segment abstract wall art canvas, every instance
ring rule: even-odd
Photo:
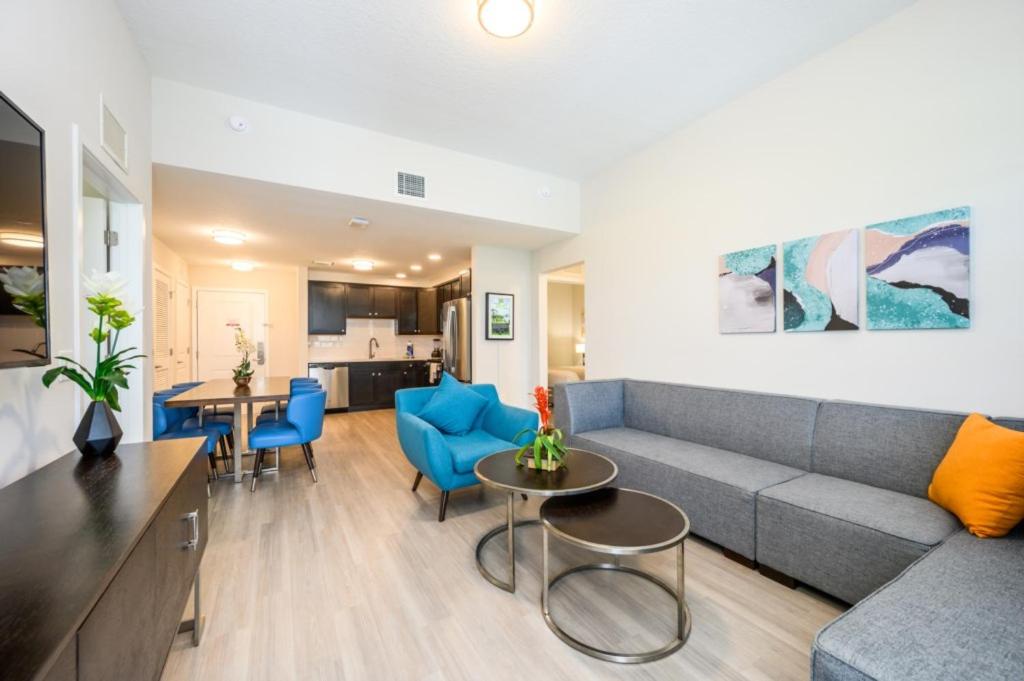
[[[719,257],[719,317],[720,333],[768,333],[776,331],[776,245],[771,245],[727,254]]]
[[[865,261],[867,275],[866,292],[868,328],[877,330],[966,328],[970,326],[969,306],[970,296],[970,207],[961,207],[869,226],[866,230]]]
[[[785,332],[857,330],[859,321],[859,230],[850,229],[783,243],[783,319]]]

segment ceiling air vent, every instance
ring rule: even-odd
[[[397,192],[399,195],[419,198],[425,198],[425,177],[409,173],[398,171],[397,176]]]

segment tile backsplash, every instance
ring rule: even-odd
[[[404,357],[407,343],[411,341],[414,345],[415,358],[428,359],[433,348],[432,336],[400,336],[395,333],[396,320],[347,319],[347,335],[333,336],[312,335],[308,337],[309,349],[309,363],[339,361],[368,358],[370,338],[376,338],[380,346],[375,356],[387,359]]]

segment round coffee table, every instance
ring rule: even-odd
[[[547,471],[530,468],[525,464],[517,466],[514,460],[517,450],[505,450],[480,459],[474,466],[475,475],[486,486],[505,491],[507,495],[507,522],[487,532],[478,542],[475,553],[478,569],[491,584],[510,592],[515,593],[515,546],[514,535],[515,527],[539,524],[538,519],[515,521],[514,498],[516,494],[553,497],[581,494],[607,486],[617,477],[618,471],[616,464],[604,456],[588,451],[569,448],[564,466],[555,471]],[[507,534],[507,544],[509,581],[505,582],[497,578],[482,564],[482,550],[489,541],[503,532]]]
[[[648,493],[624,489],[607,488],[568,498],[549,499],[542,504],[539,515],[543,525],[543,574],[542,613],[549,628],[564,642],[583,653],[607,661],[621,663],[640,663],[654,661],[675,652],[685,644],[691,629],[691,615],[685,599],[684,570],[684,541],[689,533],[690,523],[684,512],[673,504]],[[677,611],[677,636],[661,648],[643,653],[626,653],[604,650],[585,643],[568,634],[554,620],[549,609],[549,590],[569,575],[592,570],[608,570],[632,574],[653,583],[673,597]],[[675,589],[657,577],[641,570],[615,563],[593,563],[570,568],[549,580],[549,534],[553,534],[566,542],[591,551],[615,556],[647,554],[678,547]]]

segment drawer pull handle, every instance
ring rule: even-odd
[[[182,519],[189,522],[191,536],[189,540],[183,543],[182,548],[187,550],[196,551],[200,540],[199,533],[199,511],[197,509],[184,515]]]

